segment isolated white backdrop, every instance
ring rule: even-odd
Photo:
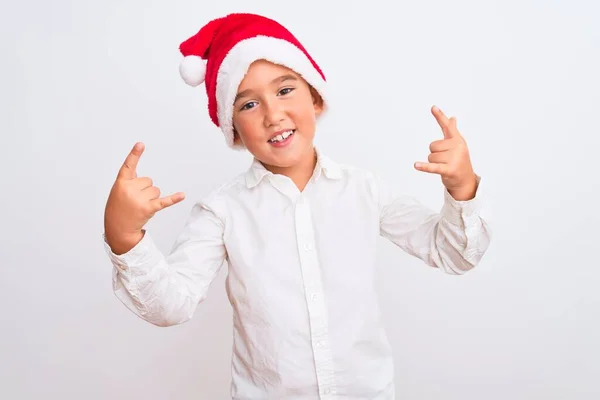
[[[231,315],[221,274],[191,322],[171,328],[157,328],[132,315],[111,293],[111,266],[102,248],[103,208],[117,169],[136,140],[147,145],[139,173],[151,176],[164,192],[185,191],[186,201],[157,215],[148,226],[162,249],[168,252],[195,200],[248,167],[250,156],[227,149],[220,133],[208,120],[204,87],[189,89],[178,77],[178,45],[210,19],[235,11],[258,12],[282,21],[298,36],[326,72],[333,90],[333,110],[318,132],[318,144],[335,160],[375,170],[434,208],[442,206],[440,177],[416,172],[411,164],[428,156],[428,144],[442,136],[428,109],[433,103],[456,117],[493,206],[494,240],[479,267],[462,277],[452,277],[423,265],[382,239],[379,255],[378,288],[396,363],[398,399],[600,399],[600,291],[600,261],[598,257],[600,188],[598,173],[600,85],[600,6],[594,1],[431,1],[411,2],[365,1],[326,2],[226,1],[2,1],[0,16],[2,58],[0,80],[1,270],[0,397],[7,399],[226,399],[230,391]]]

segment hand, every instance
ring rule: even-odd
[[[136,143],[120,169],[107,201],[104,222],[107,242],[115,254],[123,254],[135,246],[143,236],[142,228],[155,213],[163,209],[180,202],[185,198],[184,194],[180,192],[161,198],[159,189],[153,185],[153,181],[147,177],[138,178],[136,170],[140,157],[144,150],[144,144]]]
[[[437,174],[441,176],[442,182],[452,196],[457,200],[467,200],[472,199],[475,195],[477,187],[477,177],[473,170],[467,145],[465,140],[458,131],[455,117],[448,119],[440,109],[434,106],[432,109],[432,113],[443,131],[444,139],[435,141],[430,144],[430,149],[431,153],[428,158],[429,163],[419,162],[415,163],[415,168],[420,171]]]

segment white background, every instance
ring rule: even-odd
[[[163,251],[169,251],[195,200],[249,167],[250,155],[227,149],[221,134],[208,118],[204,86],[189,88],[178,77],[179,45],[205,23],[229,12],[250,11],[278,19],[300,39],[325,71],[333,92],[332,112],[319,128],[317,143],[334,160],[375,170],[434,208],[442,206],[440,177],[415,171],[412,162],[426,159],[430,142],[442,136],[429,110],[433,103],[457,119],[493,208],[494,239],[478,268],[458,278],[427,267],[382,239],[377,282],[390,340],[394,348],[398,399],[600,399],[600,312],[599,207],[600,5],[589,1],[428,1],[395,3],[386,1],[133,1],[2,1],[0,13],[0,183],[0,304],[0,397],[7,399],[226,399],[229,393],[231,342],[231,310],[226,299],[222,272],[191,322],[171,328],[157,328],[134,316],[112,295],[111,266],[102,246],[104,204],[119,166],[136,140],[148,146],[140,165],[140,174],[151,176],[164,192],[186,191],[187,200],[157,215],[147,226]]]

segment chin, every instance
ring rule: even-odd
[[[295,155],[290,155],[286,156],[282,155],[276,156],[266,156],[264,160],[260,160],[269,165],[280,168],[289,168],[294,166],[298,164],[302,160],[300,153]]]

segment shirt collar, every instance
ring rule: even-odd
[[[315,147],[317,157],[317,161],[312,179],[317,180],[323,172],[328,179],[341,179],[342,175],[340,165],[335,162],[324,155],[323,154],[318,147]],[[250,188],[257,186],[265,176],[273,175],[270,171],[269,172],[258,159],[254,158],[249,169],[246,174],[245,178],[247,187]]]

